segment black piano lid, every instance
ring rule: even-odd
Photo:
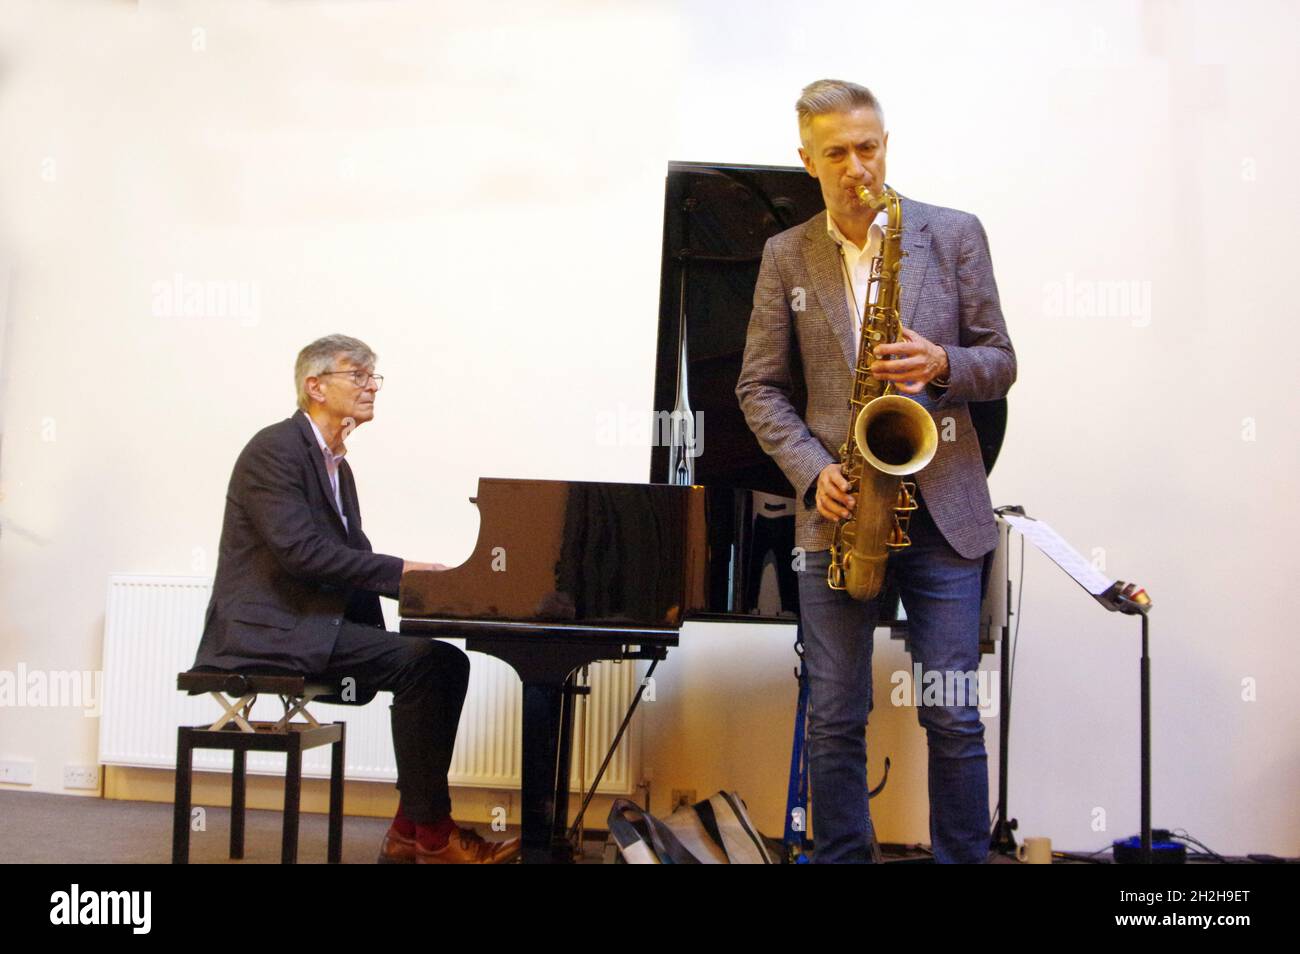
[[[811,217],[823,208],[818,184],[802,168],[675,162],[669,164],[665,195],[660,311],[654,401],[655,411],[671,411],[677,404],[682,332],[686,336],[690,410],[703,422],[703,452],[695,460],[694,482],[705,486],[757,490],[788,497],[793,493],[782,473],[762,450],[746,424],[734,394],[744,350],[746,333],[763,246],[768,238]],[[657,440],[652,448],[650,480],[663,483],[671,480],[669,449]],[[794,398],[801,409],[806,399],[801,388]],[[683,283],[685,321],[682,327]]]

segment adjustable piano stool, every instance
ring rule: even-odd
[[[192,768],[192,754],[195,749],[227,749],[233,752],[230,845],[230,859],[244,858],[246,755],[249,750],[285,752],[286,767],[281,859],[282,864],[295,864],[297,856],[302,751],[323,745],[332,745],[327,861],[333,865],[341,861],[345,722],[319,723],[305,708],[313,699],[339,694],[340,685],[293,675],[256,675],[217,671],[191,671],[179,673],[176,687],[192,696],[207,692],[223,707],[223,714],[209,726],[178,727],[172,858],[174,864],[188,864],[189,856]],[[248,721],[258,694],[279,695],[285,714],[276,722]],[[300,714],[306,721],[292,721]]]

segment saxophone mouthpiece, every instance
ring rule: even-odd
[[[856,193],[860,200],[869,207],[877,210],[883,207],[885,203],[883,194],[880,196],[873,195],[866,185],[862,185],[857,188]]]

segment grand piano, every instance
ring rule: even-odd
[[[822,208],[817,184],[800,169],[672,163],[666,179],[660,312],[654,402],[660,425],[652,442],[649,484],[627,484],[482,478],[474,498],[482,519],[476,549],[462,566],[442,572],[407,572],[400,594],[401,633],[465,638],[466,648],[502,658],[517,671],[523,684],[522,855],[525,863],[567,859],[568,764],[573,704],[572,676],[582,666],[601,659],[663,659],[687,620],[791,623],[798,609],[789,554],[793,541],[793,492],[749,431],[734,395],[762,248],[767,238],[810,217]]]
[[[792,623],[797,615],[797,593],[791,561],[795,506],[789,483],[750,433],[734,395],[762,250],[767,238],[807,219],[823,208],[818,186],[801,168],[671,163],[667,173],[654,405],[658,417],[647,484],[482,478],[474,498],[482,519],[476,547],[464,565],[446,571],[405,573],[399,596],[402,634],[464,638],[468,649],[496,656],[513,666],[522,681],[522,859],[528,863],[572,860],[566,832],[575,671],[599,659],[664,659],[686,620]]]

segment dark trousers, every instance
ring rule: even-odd
[[[792,554],[795,536],[795,516],[768,517],[760,514],[753,520],[751,549],[747,565],[747,573],[745,581],[745,607],[758,607],[759,592],[768,553],[772,555],[775,569],[781,608],[792,609],[797,606],[798,592],[798,577],[793,567]]]
[[[447,778],[471,666],[465,653],[455,646],[432,639],[401,636],[376,628],[346,621],[341,624],[336,644],[326,669],[318,675],[345,680],[341,701],[364,705],[379,691],[392,691],[391,722],[398,777],[396,788],[401,792],[403,814],[416,823],[430,823],[452,812]]]

